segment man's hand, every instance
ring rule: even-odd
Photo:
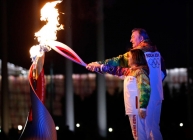
[[[144,110],[140,109],[139,112],[139,116],[143,119],[145,119],[146,115],[146,110]]]
[[[95,70],[96,72],[100,71],[101,64],[100,64],[96,62],[92,62],[88,64],[87,63],[86,69],[87,69],[94,72]]]

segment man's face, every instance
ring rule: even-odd
[[[139,35],[138,31],[134,31],[131,36],[130,42],[132,43],[132,47],[134,48],[139,45],[140,42],[143,41],[143,37]]]

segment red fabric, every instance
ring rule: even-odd
[[[38,75],[37,83],[36,87],[37,86],[36,90],[37,88],[36,93],[37,95],[44,105],[45,101],[45,81],[44,74],[44,70],[43,68],[39,76]]]
[[[28,77],[30,81],[30,85],[32,89],[33,91],[34,89],[34,91],[40,100],[44,105],[45,101],[45,81],[44,74],[44,70],[43,68],[41,72],[38,76],[38,78],[39,79],[35,80],[35,83],[34,82],[33,75],[33,70],[34,66],[32,65],[30,68],[29,73],[29,77]],[[28,121],[32,121],[33,117],[32,116],[32,112],[31,108],[29,113],[28,120]],[[35,84],[36,85],[33,85],[33,83]]]

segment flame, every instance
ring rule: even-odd
[[[58,21],[59,19],[59,15],[58,10],[54,8],[56,5],[57,4],[61,2],[62,1],[53,1],[55,2],[50,2],[46,3],[42,9],[41,10],[41,16],[40,20],[43,21],[47,21],[47,24],[42,27],[41,30],[36,33],[35,34],[35,35],[38,39],[39,42],[42,43],[46,42],[46,40],[55,40],[57,39],[56,34],[57,34],[57,30],[59,30],[63,29],[63,25],[60,25]]]
[[[30,50],[30,54],[33,62],[34,57],[42,55],[44,51],[44,47],[47,47],[46,42],[52,40],[56,40],[57,38],[57,36],[56,35],[58,30],[60,30],[64,29],[63,26],[64,25],[59,24],[59,17],[58,9],[55,8],[55,7],[57,4],[63,2],[61,1],[52,1],[54,2],[49,2],[45,4],[41,10],[41,16],[40,20],[42,21],[46,21],[47,22],[39,31],[35,33],[35,37],[36,37],[39,43],[39,45],[32,46]],[[43,50],[42,48],[43,46]]]
[[[30,48],[30,53],[32,56],[36,56],[36,54],[39,58],[41,55],[42,54],[38,51],[40,50],[39,45],[36,45]]]

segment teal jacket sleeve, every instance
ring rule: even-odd
[[[100,64],[103,64],[113,66],[128,67],[128,51],[127,53],[120,55],[116,57],[111,58],[101,61],[96,61]]]

